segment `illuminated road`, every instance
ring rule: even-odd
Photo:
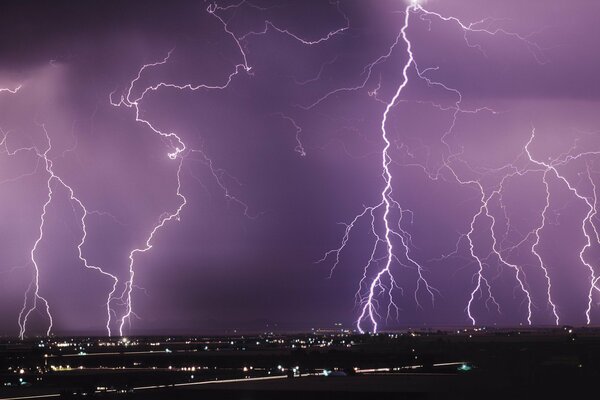
[[[423,368],[423,365],[419,364],[417,365],[413,365],[391,368],[385,368],[363,369],[355,369],[355,373],[372,373],[387,372],[391,372],[395,370],[408,369],[414,369]],[[433,364],[433,367],[454,366],[459,366],[464,365],[469,363],[465,361],[458,361],[456,362],[451,362],[439,363]]]
[[[15,400],[30,399],[47,398],[58,397],[61,395],[59,394],[49,394],[45,395],[41,395],[29,396],[18,397],[0,398],[0,400]]]
[[[251,378],[246,378],[214,380],[193,382],[188,382],[172,384],[165,384],[145,386],[141,386],[132,388],[133,391],[138,391],[168,388],[220,384],[275,380],[287,379],[287,375],[279,375],[277,376],[270,376]],[[355,369],[357,373],[377,373],[390,372],[401,369],[415,369],[422,368],[424,365],[412,365],[395,368],[359,369]],[[15,397],[0,398],[0,400],[15,400],[38,399],[58,397],[61,395],[53,392],[53,394]],[[434,367],[451,366],[455,365],[457,366],[464,365],[468,362],[462,361],[450,362],[433,364]],[[104,391],[107,393],[113,393],[117,390],[112,389]],[[303,376],[310,376],[313,374],[300,375]]]
[[[272,376],[252,378],[229,379],[193,382],[164,385],[143,386],[131,388],[135,391],[176,387],[192,386],[214,384],[220,384],[241,382],[260,381],[283,379],[287,378],[286,374],[278,376]],[[30,396],[0,398],[0,400],[15,400],[38,399],[60,397],[59,393],[55,393],[51,394]],[[109,393],[116,392],[116,390],[108,390],[105,392]]]
[[[204,381],[196,382],[182,383],[170,385],[162,385],[146,386],[133,388],[133,390],[142,390],[163,388],[172,387],[176,387],[191,386],[212,384],[231,383],[240,382],[257,381],[261,381],[282,379],[286,379],[288,377],[285,375],[281,375],[279,376],[272,376],[252,378],[228,379],[224,380]]]
[[[168,354],[172,351],[158,350],[150,350],[148,351],[139,351],[107,352],[85,353],[60,354],[49,355],[45,358],[71,357],[101,356],[114,355],[124,356],[129,355],[154,354]],[[179,350],[176,352],[193,352],[193,350]]]

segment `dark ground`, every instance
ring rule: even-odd
[[[45,394],[61,394],[61,398],[166,399],[349,399],[509,398],[556,397],[579,398],[585,388],[594,389],[600,378],[600,331],[593,329],[574,330],[568,328],[551,330],[515,330],[443,332],[417,332],[394,335],[365,336],[340,334],[277,336],[266,335],[230,338],[170,339],[168,353],[156,347],[153,353],[146,352],[148,342],[166,339],[140,338],[126,348],[110,348],[112,354],[104,354],[93,347],[101,338],[72,339],[86,346],[88,354],[80,356],[62,348],[47,346],[42,350],[7,342],[0,349],[2,368],[0,380],[5,383],[22,376],[32,385],[0,388],[0,399],[14,397]],[[246,381],[231,383],[197,384],[208,381],[284,375],[295,366],[302,375],[319,374],[326,369],[345,376],[305,376],[264,381]],[[94,393],[99,386],[107,387],[111,393]],[[49,367],[68,364],[70,370],[58,370]],[[365,372],[361,369],[392,369],[388,371]],[[147,389],[139,387],[164,385],[172,387]],[[16,366],[25,368],[25,374],[15,373]],[[190,373],[190,365],[198,368]],[[453,365],[436,365],[449,362]]]

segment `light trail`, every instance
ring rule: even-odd
[[[157,389],[173,387],[184,387],[189,386],[210,385],[218,384],[237,383],[243,382],[264,381],[284,379],[289,379],[284,375],[279,376],[271,376],[251,378],[227,379],[194,382],[178,383],[170,385],[157,385],[137,387],[133,388],[134,391],[138,391],[152,389]]]
[[[30,396],[10,397],[0,398],[0,400],[20,400],[33,399],[48,398],[59,397],[62,395],[60,394],[48,394],[44,395],[34,395]]]

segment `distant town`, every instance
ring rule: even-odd
[[[516,393],[541,386],[549,389],[554,381],[584,384],[600,377],[600,329],[591,328],[579,329],[568,327],[536,329],[463,328],[450,330],[420,330],[360,335],[343,329],[327,331],[316,330],[309,334],[282,335],[270,333],[213,337],[138,337],[124,338],[75,337],[69,338],[50,337],[26,340],[3,339],[0,344],[0,399],[59,398],[197,398],[199,391],[227,393],[227,398],[302,398],[310,393],[313,398],[362,398],[370,393],[383,398],[401,393],[428,397],[473,394],[491,390],[495,393]]]

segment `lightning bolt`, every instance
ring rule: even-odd
[[[419,309],[424,297],[434,305],[440,292],[429,283],[427,267],[414,254],[413,239],[407,225],[414,223],[415,214],[399,202],[393,172],[393,165],[419,168],[428,179],[449,182],[474,191],[476,206],[466,219],[453,253],[442,256],[441,260],[457,255],[466,242],[465,256],[469,267],[474,266],[471,285],[465,297],[465,320],[476,326],[478,320],[477,305],[482,304],[491,312],[501,313],[501,305],[496,296],[492,263],[508,268],[525,309],[524,319],[530,325],[535,321],[537,308],[524,265],[514,260],[513,253],[525,246],[544,278],[544,300],[555,324],[559,325],[562,316],[556,298],[552,269],[540,249],[552,207],[555,184],[563,185],[585,209],[580,227],[584,242],[578,253],[579,259],[587,275],[587,305],[585,312],[587,323],[591,323],[594,297],[600,292],[600,276],[589,254],[593,246],[600,246],[600,235],[594,223],[598,215],[596,187],[587,157],[600,155],[595,151],[577,152],[575,147],[555,158],[541,158],[531,149],[537,136],[534,128],[515,160],[496,169],[475,168],[462,158],[462,149],[449,144],[462,114],[490,113],[494,115],[501,113],[487,106],[468,108],[463,105],[463,95],[460,90],[431,77],[440,68],[436,66],[421,67],[416,59],[410,33],[412,22],[452,24],[460,29],[466,46],[487,56],[484,48],[472,40],[473,36],[503,36],[522,44],[539,65],[547,62],[544,52],[530,37],[497,26],[498,20],[486,18],[470,23],[426,9],[419,0],[410,0],[404,9],[400,30],[386,52],[365,66],[355,85],[334,89],[306,104],[297,104],[301,110],[309,111],[334,98],[336,94],[366,91],[368,96],[382,105],[382,113],[377,115],[377,139],[382,144],[378,157],[382,185],[375,204],[363,205],[355,215],[347,220],[339,246],[325,253],[319,262],[331,262],[330,278],[342,262],[341,256],[349,245],[351,237],[364,224],[371,239],[368,256],[355,296],[358,313],[355,326],[359,332],[379,332],[382,320],[401,315],[397,292],[404,296],[404,289],[398,279],[398,269],[414,272],[415,289],[411,296]],[[205,10],[218,21],[239,52],[239,60],[219,82],[210,84],[159,82],[142,88],[139,83],[148,70],[159,68],[169,62],[173,49],[158,61],[142,65],[119,98],[112,92],[108,99],[113,106],[131,110],[135,121],[164,141],[169,149],[165,156],[175,163],[175,174],[177,206],[163,213],[145,236],[143,243],[129,252],[127,278],[123,283],[114,275],[87,261],[83,250],[88,236],[87,216],[105,214],[87,209],[74,190],[54,170],[51,138],[45,126],[41,125],[47,144],[42,152],[36,146],[10,149],[7,142],[8,133],[1,131],[0,149],[3,154],[14,156],[22,152],[35,152],[38,162],[32,174],[42,167],[46,181],[47,195],[42,206],[37,237],[28,255],[35,274],[26,291],[18,320],[20,337],[25,338],[31,313],[41,310],[48,321],[47,336],[52,333],[53,321],[49,303],[44,296],[40,279],[41,263],[38,252],[45,235],[47,214],[59,188],[66,190],[79,218],[81,238],[77,245],[79,260],[85,268],[98,272],[113,283],[106,300],[106,332],[110,337],[115,329],[122,336],[135,313],[132,299],[140,257],[152,249],[166,224],[180,220],[188,201],[183,191],[183,169],[187,159],[200,161],[208,168],[224,197],[240,206],[245,216],[252,218],[248,205],[230,191],[226,183],[231,177],[202,150],[189,148],[179,134],[158,128],[150,119],[143,117],[142,106],[145,96],[163,89],[194,91],[226,90],[239,74],[252,75],[253,69],[247,43],[257,37],[270,34],[284,36],[303,46],[318,46],[349,31],[351,22],[338,1],[330,1],[336,8],[343,23],[328,32],[308,38],[265,18],[263,29],[238,32],[230,26],[238,11],[247,6],[263,12],[269,9],[244,0],[224,7],[212,2]],[[400,104],[409,101],[425,104],[452,117],[440,136],[443,152],[440,164],[401,162],[395,158],[394,149],[416,161],[411,148],[400,140],[395,142],[390,129],[392,111]],[[521,236],[516,244],[505,244],[514,231],[503,198],[508,182],[526,175],[539,177],[543,190],[544,203],[533,228]],[[387,62],[398,49],[405,50],[406,58],[400,67],[401,79],[389,99],[381,97],[382,76],[373,89],[376,68]],[[406,89],[412,79],[447,92],[455,100],[449,106],[432,101],[403,99]],[[301,137],[303,128],[287,112],[273,113],[295,129],[295,152],[302,156],[307,154]],[[585,180],[573,182],[562,168],[579,159],[586,160]],[[339,60],[335,57],[321,65],[316,76],[303,80],[293,79],[300,86],[319,81],[324,71]],[[0,94],[18,94],[22,86],[0,89]],[[480,245],[475,237],[480,234],[489,237],[491,245]],[[581,188],[582,183],[590,187],[589,193]],[[382,299],[388,303],[382,313]],[[20,179],[26,174],[0,183]],[[497,214],[494,207],[500,207],[501,213]],[[503,236],[498,235],[505,224]]]
[[[41,155],[45,160],[45,170],[50,174],[47,182],[48,194],[47,199],[43,206],[40,218],[39,233],[30,252],[30,258],[34,268],[34,278],[26,291],[23,306],[19,314],[18,321],[20,330],[18,335],[21,339],[24,337],[28,318],[32,311],[38,307],[38,301],[42,302],[44,306],[46,314],[49,320],[49,324],[45,335],[49,335],[52,329],[53,321],[48,301],[39,293],[40,286],[39,281],[39,267],[35,255],[39,244],[43,238],[45,220],[47,208],[51,201],[53,193],[51,183],[51,164],[46,155],[52,146],[48,146],[47,150]],[[31,306],[29,303],[30,292],[33,290],[33,298]]]
[[[158,129],[147,120],[140,117],[140,104],[147,92],[154,91],[163,86],[175,86],[164,83],[160,83],[155,86],[146,88],[137,98],[132,93],[136,84],[139,80],[146,69],[163,65],[168,61],[172,51],[171,50],[163,60],[153,63],[145,64],[140,68],[136,77],[131,81],[128,89],[125,95],[122,95],[119,102],[113,101],[113,93],[109,96],[110,103],[115,107],[123,106],[134,109],[135,115],[135,121],[145,125],[154,133],[166,139],[171,145],[172,149],[167,155],[169,159],[178,161],[176,176],[177,184],[176,195],[180,200],[178,207],[172,212],[164,213],[157,224],[153,228],[145,241],[143,246],[133,249],[129,254],[129,263],[128,268],[129,276],[124,289],[120,296],[114,296],[111,292],[111,297],[108,301],[119,300],[126,308],[124,314],[117,320],[119,335],[123,337],[124,327],[134,313],[132,305],[132,292],[134,287],[135,269],[135,259],[136,255],[147,252],[153,247],[152,243],[155,236],[160,229],[168,222],[174,220],[179,220],[181,211],[187,203],[187,199],[181,192],[181,170],[183,163],[182,153],[186,150],[186,146],[180,137],[175,132],[165,132]],[[199,87],[193,88],[189,85],[185,87],[176,86],[179,89],[189,88],[196,91]]]
[[[582,264],[589,270],[590,282],[590,286],[588,294],[588,306],[585,312],[588,325],[592,322],[590,316],[593,298],[593,291],[600,291],[594,268],[584,257],[585,253],[592,245],[592,231],[596,243],[600,243],[600,237],[592,219],[597,213],[596,204],[596,187],[591,177],[589,167],[586,163],[587,169],[587,176],[592,187],[594,195],[592,200],[588,197],[582,195],[575,185],[572,184],[564,175],[560,173],[557,167],[566,165],[570,161],[577,159],[590,154],[589,152],[575,155],[570,155],[563,160],[557,159],[549,163],[537,159],[532,156],[529,147],[535,138],[535,127],[530,138],[525,147],[526,154],[531,162],[544,168],[543,180],[546,190],[546,201],[544,209],[542,213],[542,223],[536,232],[536,240],[534,247],[538,247],[540,239],[539,231],[544,228],[546,220],[545,216],[549,207],[550,197],[550,192],[547,178],[548,174],[552,174],[560,181],[564,183],[567,188],[576,198],[580,200],[588,207],[588,211],[583,219],[581,223],[581,231],[586,240],[584,245],[579,252],[579,258]],[[556,320],[557,325],[559,322],[559,318],[556,312],[556,306],[551,302]],[[550,297],[550,280],[546,272],[546,277],[548,281],[548,294]],[[541,265],[543,265],[541,256],[536,252],[535,253]]]
[[[261,36],[267,34],[269,30],[273,30],[279,33],[287,36],[305,45],[316,45],[327,41],[337,35],[347,31],[350,27],[350,22],[347,16],[341,7],[339,1],[330,1],[330,4],[335,4],[338,12],[344,20],[345,24],[339,28],[328,32],[325,35],[312,40],[304,38],[299,35],[292,32],[290,30],[279,27],[270,20],[264,20],[264,29],[261,31],[250,31],[238,37],[229,29],[225,20],[216,13],[226,11],[233,9],[238,9],[244,5],[261,10],[266,10],[269,8],[257,6],[247,1],[241,1],[239,3],[223,7],[216,4],[213,4],[208,7],[208,12],[212,14],[222,22],[227,33],[233,37],[241,51],[244,52],[241,43],[252,36]]]
[[[503,175],[500,184],[489,196],[485,197],[484,189],[479,182],[465,182],[455,178],[462,184],[477,184],[481,193],[481,207],[479,213],[472,219],[471,228],[468,234],[472,256],[477,260],[480,268],[477,275],[478,283],[470,298],[467,310],[472,323],[477,323],[471,312],[471,306],[474,300],[475,293],[480,289],[483,269],[481,259],[473,254],[473,244],[469,236],[474,232],[475,219],[483,215],[492,220],[490,231],[493,242],[492,251],[502,263],[513,269],[520,289],[526,297],[527,305],[527,323],[532,325],[532,310],[534,306],[523,269],[519,266],[506,260],[504,253],[509,253],[515,250],[527,242],[531,243],[529,250],[535,257],[546,281],[546,300],[551,310],[556,325],[560,324],[560,319],[557,305],[553,298],[553,288],[549,270],[539,250],[541,235],[546,226],[552,195],[549,177],[553,176],[560,182],[579,200],[585,204],[588,210],[581,222],[581,232],[585,238],[585,242],[578,255],[581,262],[589,272],[588,304],[585,312],[587,323],[591,323],[591,311],[594,293],[600,290],[594,266],[585,257],[586,251],[591,248],[593,242],[600,245],[600,236],[592,220],[597,213],[596,187],[590,172],[589,166],[586,162],[587,178],[592,188],[593,196],[584,196],[576,185],[569,181],[565,175],[560,172],[559,167],[565,166],[570,162],[587,156],[600,154],[596,152],[573,153],[574,148],[562,155],[547,162],[533,156],[530,148],[536,136],[534,128],[529,138],[525,144],[521,156],[532,165],[519,170],[513,163],[501,168],[513,171]],[[544,187],[544,204],[540,214],[540,223],[517,244],[505,249],[500,248],[495,232],[496,219],[489,209],[489,202],[495,197],[501,198],[505,183],[508,179],[532,173],[541,174],[541,181]]]
[[[143,246],[134,249],[129,253],[128,278],[121,294],[116,296],[114,286],[108,303],[116,302],[125,306],[125,311],[117,320],[119,335],[123,336],[126,323],[130,322],[131,315],[135,315],[132,305],[132,293],[134,286],[136,257],[147,252],[152,248],[155,237],[162,228],[171,221],[179,221],[181,213],[188,201],[182,191],[182,167],[185,159],[191,154],[196,154],[200,156],[200,161],[207,165],[218,186],[223,190],[224,196],[242,207],[246,216],[252,218],[257,217],[250,214],[248,205],[231,193],[222,180],[224,171],[214,166],[213,162],[203,151],[196,149],[188,149],[181,137],[174,132],[168,132],[161,130],[151,123],[148,119],[142,118],[140,106],[146,95],[164,88],[193,91],[202,90],[225,90],[236,76],[243,72],[251,74],[252,67],[249,63],[247,54],[243,44],[248,37],[267,34],[268,28],[289,36],[305,45],[314,45],[326,41],[348,29],[349,21],[336,1],[337,8],[346,21],[346,26],[330,32],[316,40],[306,40],[286,30],[281,29],[269,21],[265,21],[265,32],[250,32],[238,37],[230,28],[228,22],[221,14],[229,10],[247,6],[265,10],[246,1],[242,1],[236,4],[222,7],[215,3],[209,5],[206,11],[221,23],[226,34],[231,37],[239,51],[241,60],[223,83],[214,85],[204,84],[195,85],[190,83],[180,84],[165,82],[160,82],[140,90],[138,96],[134,94],[137,84],[146,70],[158,67],[167,63],[172,53],[172,50],[160,61],[142,65],[137,74],[131,81],[128,88],[118,101],[114,100],[114,92],[110,94],[109,101],[113,106],[130,108],[134,111],[135,121],[146,126],[153,133],[165,139],[171,145],[171,151],[167,154],[168,158],[177,162],[176,183],[177,181],[176,195],[179,199],[179,204],[175,210],[164,213],[157,223],[150,232]],[[297,145],[295,150],[301,155],[305,155],[305,151],[299,136],[301,130],[291,118],[283,116],[296,127],[296,137]],[[111,321],[109,316],[108,326]]]
[[[182,210],[187,205],[187,199],[182,192],[182,169],[184,161],[191,152],[201,155],[201,161],[205,163],[219,186],[224,192],[225,197],[242,206],[246,216],[251,216],[248,212],[248,205],[235,196],[231,194],[221,179],[224,171],[217,169],[210,158],[200,150],[188,148],[180,136],[174,132],[167,132],[159,129],[148,120],[141,117],[140,105],[146,95],[162,88],[193,91],[202,90],[223,90],[228,88],[233,79],[242,72],[250,73],[251,69],[248,63],[247,56],[238,38],[230,31],[226,22],[215,11],[227,9],[221,8],[214,4],[207,6],[207,12],[217,18],[223,25],[225,31],[234,41],[240,52],[242,60],[227,77],[224,83],[215,85],[203,84],[194,85],[190,83],[180,84],[165,82],[156,83],[141,90],[139,95],[134,95],[136,85],[146,70],[166,64],[171,56],[173,50],[169,51],[165,58],[159,61],[142,65],[134,79],[130,83],[126,93],[121,95],[119,101],[113,100],[114,92],[109,95],[109,102],[116,107],[126,107],[134,110],[135,121],[146,126],[153,133],[165,139],[171,145],[171,151],[167,154],[168,158],[177,162],[176,179],[177,184],[175,196],[179,199],[179,204],[174,211],[163,213],[158,222],[149,233],[143,245],[134,249],[129,253],[128,278],[120,295],[112,295],[111,300],[125,305],[125,311],[117,320],[119,335],[123,336],[125,327],[134,313],[132,303],[132,293],[134,286],[136,257],[147,252],[152,248],[155,237],[158,233],[168,222],[180,220]]]
[[[19,85],[14,88],[0,88],[0,93],[7,92],[7,93],[16,94],[22,87],[22,85]]]
[[[303,144],[300,136],[302,132],[302,129],[293,118],[287,115],[282,113],[278,113],[277,116],[287,121],[292,125],[295,130],[295,137],[296,145],[294,151],[300,155],[300,156],[305,157],[307,154]]]
[[[30,252],[30,259],[34,269],[34,276],[25,293],[24,302],[18,317],[19,328],[19,335],[21,339],[24,337],[28,317],[32,311],[38,307],[38,301],[43,303],[45,311],[49,321],[49,325],[47,329],[47,336],[51,332],[53,321],[48,302],[39,292],[39,267],[35,256],[37,248],[43,237],[43,230],[45,222],[46,209],[52,198],[52,189],[50,183],[50,178],[47,182],[48,192],[48,197],[43,206],[40,220],[39,233]],[[3,149],[3,152],[9,156],[14,156],[20,152],[29,151],[33,151],[39,154],[34,146],[10,150],[7,143],[8,133],[2,132],[2,138],[0,145]],[[0,88],[0,93],[6,92],[12,94],[16,94],[23,87],[20,85],[13,89],[7,88]],[[45,166],[47,172],[51,167],[46,156],[51,147],[49,146],[43,156],[46,161]],[[30,297],[32,297],[31,304],[30,303]],[[18,179],[23,176],[15,178]]]
[[[176,195],[180,201],[178,206],[174,211],[163,214],[148,236],[143,246],[133,249],[129,254],[129,276],[124,289],[120,295],[114,295],[114,289],[108,302],[116,301],[125,305],[125,313],[118,319],[119,333],[122,337],[125,325],[134,313],[132,305],[132,291],[134,287],[136,256],[149,251],[153,246],[154,238],[164,225],[173,220],[179,221],[181,212],[187,203],[187,199],[182,192],[182,182],[181,175],[184,159],[191,153],[199,154],[201,161],[207,165],[216,182],[223,191],[226,198],[242,206],[244,210],[244,215],[252,217],[248,211],[248,205],[230,193],[221,178],[223,171],[215,167],[211,159],[202,151],[195,149],[188,149],[180,136],[173,132],[166,132],[159,129],[148,120],[141,117],[140,104],[148,93],[154,92],[162,88],[193,91],[202,90],[223,90],[228,88],[233,79],[243,71],[251,75],[251,67],[248,61],[248,56],[242,43],[250,36],[266,34],[269,27],[281,33],[285,34],[306,45],[315,45],[327,40],[348,29],[349,21],[336,2],[338,9],[346,21],[346,26],[328,33],[323,37],[312,41],[304,39],[286,30],[281,29],[269,21],[265,21],[265,32],[250,32],[238,37],[229,27],[228,22],[219,14],[232,9],[236,9],[245,5],[265,10],[245,1],[233,5],[222,7],[215,3],[210,4],[206,10],[221,23],[226,34],[232,38],[239,51],[242,63],[237,64],[224,83],[215,85],[203,84],[195,85],[190,83],[180,84],[161,82],[145,88],[135,97],[134,91],[145,70],[158,67],[167,63],[172,53],[172,49],[163,60],[152,63],[144,64],[130,83],[128,89],[125,94],[121,95],[118,102],[113,99],[114,92],[110,94],[109,101],[113,106],[134,109],[135,121],[144,125],[154,133],[167,140],[172,149],[167,155],[170,159],[178,162],[176,177],[177,184]],[[299,136],[301,129],[288,117],[283,117],[293,123],[296,130],[296,138],[297,142],[296,151],[302,155],[306,155]]]
[[[18,317],[19,329],[19,335],[21,339],[24,337],[28,317],[32,311],[38,307],[38,301],[43,303],[45,311],[49,321],[49,325],[47,331],[47,336],[51,332],[53,321],[48,302],[39,292],[39,267],[35,257],[38,245],[41,241],[43,237],[43,229],[45,221],[45,216],[47,207],[51,200],[52,190],[49,179],[47,182],[48,190],[48,197],[42,208],[42,213],[40,219],[39,233],[30,252],[30,259],[34,268],[34,276],[25,293],[24,303]],[[24,151],[34,151],[39,154],[34,147],[21,148],[14,150],[10,150],[7,143],[8,133],[2,132],[2,140],[0,144],[3,148],[3,152],[9,156],[13,156]],[[23,87],[20,85],[13,89],[7,88],[0,88],[0,93],[6,92],[12,94],[16,94]],[[45,167],[48,172],[49,166],[46,156],[50,146],[44,154],[46,161]],[[31,294],[33,292],[32,304],[29,305]]]
[[[346,32],[350,27],[350,20],[342,8],[339,1],[328,1],[336,6],[337,11],[344,21],[344,24],[339,28],[332,30],[317,38],[313,39],[308,39],[279,26],[266,18],[264,22],[264,29],[261,31],[249,31],[245,33],[237,35],[229,26],[230,21],[221,15],[231,11],[237,11],[245,6],[264,11],[278,6],[270,7],[261,7],[245,0],[243,0],[237,3],[226,6],[221,6],[216,3],[211,4],[207,8],[207,12],[215,17],[223,26],[224,31],[233,39],[243,58],[243,66],[247,73],[251,73],[251,67],[248,62],[248,56],[246,52],[244,44],[254,37],[267,35],[270,30],[286,36],[303,45],[308,46],[320,45]],[[307,154],[304,146],[300,137],[302,129],[292,117],[281,112],[275,114],[290,123],[295,130],[295,137],[296,145],[293,150],[303,157]],[[305,85],[319,80],[325,67],[335,62],[336,58],[324,64],[319,71],[316,77],[301,81],[294,78],[295,83],[299,85]]]
[[[330,91],[309,104],[299,106],[305,110],[311,110],[335,95],[345,92],[355,92],[365,89],[371,80],[375,67],[388,60],[400,43],[406,47],[406,60],[402,67],[402,80],[389,102],[378,97],[381,79],[375,89],[369,90],[368,95],[385,105],[381,120],[380,131],[383,144],[381,163],[383,182],[380,204],[366,207],[347,224],[339,247],[326,252],[318,262],[323,262],[333,258],[330,276],[340,262],[340,256],[348,243],[351,233],[363,218],[370,218],[370,232],[374,239],[370,257],[365,266],[356,296],[360,309],[356,324],[357,330],[362,333],[367,330],[377,332],[378,322],[382,317],[378,312],[380,296],[386,295],[388,300],[387,319],[394,310],[398,316],[399,307],[394,300],[393,290],[400,287],[394,277],[393,269],[396,265],[411,268],[417,272],[414,299],[420,309],[419,293],[424,290],[434,304],[437,291],[426,279],[426,268],[411,255],[410,247],[412,239],[410,233],[402,228],[403,217],[407,212],[393,196],[393,178],[390,165],[394,161],[390,152],[392,141],[387,130],[388,116],[395,105],[403,101],[401,96],[409,81],[409,70],[414,69],[417,78],[425,82],[430,87],[438,87],[456,96],[456,103],[450,107],[432,102],[428,103],[439,110],[452,112],[452,121],[439,139],[446,149],[441,165],[433,171],[421,164],[399,164],[408,167],[418,167],[432,180],[441,179],[474,188],[479,194],[479,206],[469,223],[469,231],[459,237],[456,253],[462,238],[467,240],[469,256],[475,261],[474,287],[469,296],[466,308],[467,318],[475,325],[476,321],[472,308],[477,299],[485,294],[485,305],[493,304],[499,313],[500,306],[492,292],[492,283],[486,275],[487,260],[493,255],[502,264],[513,270],[517,286],[524,296],[527,306],[527,323],[532,324],[532,310],[534,305],[523,268],[507,259],[511,249],[503,249],[496,235],[496,218],[490,209],[490,201],[498,201],[506,212],[502,203],[502,193],[506,180],[532,172],[518,168],[512,164],[506,165],[493,172],[505,171],[501,181],[489,192],[478,179],[463,179],[453,165],[460,164],[475,175],[482,175],[460,159],[461,150],[453,151],[447,139],[453,134],[459,115],[486,112],[494,114],[500,113],[488,107],[466,109],[462,107],[463,96],[459,90],[429,78],[429,72],[438,71],[439,67],[420,68],[414,56],[413,47],[408,32],[412,14],[431,25],[434,19],[456,25],[462,30],[465,43],[468,47],[476,49],[486,56],[484,49],[470,40],[470,35],[479,34],[493,36],[502,35],[523,43],[536,61],[541,64],[546,62],[542,49],[527,36],[494,27],[495,21],[488,18],[471,23],[465,23],[454,17],[448,17],[424,8],[419,1],[413,0],[405,7],[403,24],[398,35],[386,53],[364,67],[360,83],[354,86],[344,87]],[[479,256],[473,239],[478,221],[487,218],[492,246],[487,256]],[[548,283],[547,298],[558,324],[557,308],[551,296],[551,283],[548,271],[537,251],[541,226],[533,234],[538,240],[532,244],[531,252],[538,257]],[[370,279],[369,272],[373,265],[379,266],[377,273]],[[402,144],[398,147],[411,155],[406,145]],[[383,227],[381,232],[376,223],[376,218]],[[542,213],[543,220],[546,209]]]
[[[148,252],[153,246],[155,237],[168,222],[180,219],[181,211],[188,202],[182,191],[182,168],[185,157],[191,152],[201,155],[201,161],[206,164],[226,198],[243,207],[245,215],[252,217],[248,211],[249,207],[229,191],[222,179],[226,172],[215,167],[211,159],[202,150],[188,149],[180,136],[173,132],[166,132],[159,129],[148,120],[141,117],[140,105],[147,94],[165,88],[194,91],[199,90],[222,90],[227,88],[234,77],[242,71],[249,73],[251,68],[248,64],[244,50],[237,38],[232,36],[239,47],[243,62],[236,65],[232,73],[228,75],[224,83],[216,85],[201,84],[197,85],[189,84],[180,85],[167,82],[161,82],[141,89],[140,94],[136,95],[139,81],[146,70],[164,65],[170,58],[172,50],[160,61],[142,65],[137,74],[131,81],[127,89],[118,101],[114,101],[114,93],[109,94],[109,102],[116,107],[126,107],[134,110],[135,121],[146,126],[152,132],[162,137],[170,147],[167,157],[177,163],[176,178],[177,186],[175,194],[179,200],[178,206],[172,211],[163,213],[146,238],[142,246],[132,249],[128,257],[128,276],[122,292],[117,293],[119,280],[116,276],[105,271],[100,267],[90,264],[83,254],[83,248],[88,235],[86,221],[87,216],[91,214],[104,214],[98,211],[88,211],[81,200],[75,196],[75,191],[53,170],[53,161],[48,157],[52,149],[52,142],[45,126],[41,125],[47,141],[47,148],[41,153],[36,147],[19,149],[14,151],[9,150],[6,141],[8,135],[3,133],[1,144],[9,155],[14,155],[22,151],[34,151],[41,161],[48,176],[46,183],[48,194],[40,218],[39,233],[29,255],[34,269],[34,278],[26,291],[23,305],[18,318],[20,330],[19,335],[22,339],[26,334],[28,321],[32,312],[43,306],[49,322],[46,334],[51,335],[53,321],[49,303],[40,293],[40,269],[37,257],[38,248],[43,239],[48,209],[55,195],[56,186],[61,186],[68,191],[71,200],[81,211],[81,222],[82,236],[77,246],[79,259],[86,268],[94,270],[111,279],[113,287],[107,295],[106,308],[106,332],[110,337],[113,333],[112,325],[116,322],[119,335],[123,335],[126,324],[134,313],[132,305],[132,292],[135,287],[135,266],[137,257],[142,253]],[[17,93],[22,87],[0,89],[1,92]],[[117,315],[116,306],[125,306],[123,315]],[[208,7],[207,11],[212,14],[217,9],[214,5]],[[225,31],[229,33],[228,25],[222,20]],[[113,323],[113,314],[117,320]]]
[[[409,26],[410,13],[417,10],[418,5],[413,3],[408,6],[405,11],[404,23],[399,34],[387,53],[368,65],[363,71],[366,75],[361,84],[355,87],[338,89],[327,94],[308,106],[302,107],[306,109],[313,108],[334,94],[343,91],[354,91],[364,88],[370,78],[374,67],[390,57],[395,47],[402,41],[406,45],[407,59],[402,69],[403,80],[396,90],[394,95],[386,105],[381,121],[380,128],[381,137],[384,144],[381,161],[382,173],[384,184],[381,194],[381,201],[376,205],[366,207],[348,224],[340,247],[326,253],[320,262],[324,261],[331,255],[335,255],[335,260],[331,272],[338,264],[340,260],[340,255],[348,242],[350,233],[362,217],[370,216],[370,231],[374,238],[374,245],[369,259],[364,269],[364,274],[359,286],[357,297],[360,307],[360,313],[356,325],[359,332],[365,333],[364,324],[369,323],[373,332],[377,332],[378,328],[377,320],[381,317],[377,310],[378,302],[376,298],[380,295],[385,293],[389,299],[388,318],[393,309],[398,313],[399,308],[394,299],[394,289],[399,288],[392,271],[394,264],[417,269],[417,284],[414,295],[415,302],[420,307],[418,296],[422,286],[434,302],[436,289],[431,286],[426,279],[423,266],[411,257],[408,243],[410,239],[410,234],[402,228],[403,216],[411,210],[406,210],[393,198],[392,175],[390,169],[391,157],[389,153],[391,145],[387,130],[387,123],[389,114],[409,81],[408,72],[414,61],[412,46],[407,34],[407,30]],[[366,285],[368,269],[373,265],[378,265],[380,260],[383,260],[383,267],[378,271],[373,279]],[[382,212],[383,233],[379,232],[375,224],[376,212]],[[403,260],[396,254],[394,239],[400,242],[401,252]],[[383,248],[384,256],[378,259],[377,255],[380,248]],[[396,211],[399,216],[395,221],[391,215],[391,211]],[[366,294],[362,293],[363,285],[367,287]]]
[[[110,303],[110,298],[116,287],[117,281],[116,277],[97,266],[90,264],[83,254],[82,246],[85,244],[87,236],[86,219],[89,214],[98,212],[94,211],[89,212],[80,199],[76,197],[73,188],[64,181],[53,169],[53,161],[49,158],[49,154],[52,149],[52,144],[50,136],[44,124],[41,127],[46,138],[47,146],[44,152],[40,153],[36,147],[23,148],[6,153],[13,155],[21,151],[35,151],[36,155],[43,161],[44,168],[48,177],[46,181],[47,191],[47,197],[42,207],[38,235],[30,252],[30,257],[34,270],[34,278],[26,291],[22,309],[19,314],[18,322],[20,330],[18,335],[22,340],[26,334],[28,319],[31,314],[41,303],[49,322],[46,335],[50,335],[53,325],[53,320],[48,301],[40,293],[40,267],[36,255],[39,245],[44,238],[44,230],[46,223],[47,210],[54,197],[54,186],[59,185],[68,191],[70,201],[78,206],[81,211],[80,222],[83,236],[77,246],[79,259],[87,269],[94,270],[109,278],[113,281],[112,291],[108,294],[106,305],[107,321],[106,328],[109,336],[111,332],[109,327],[111,314]],[[6,147],[6,134],[2,142]]]

